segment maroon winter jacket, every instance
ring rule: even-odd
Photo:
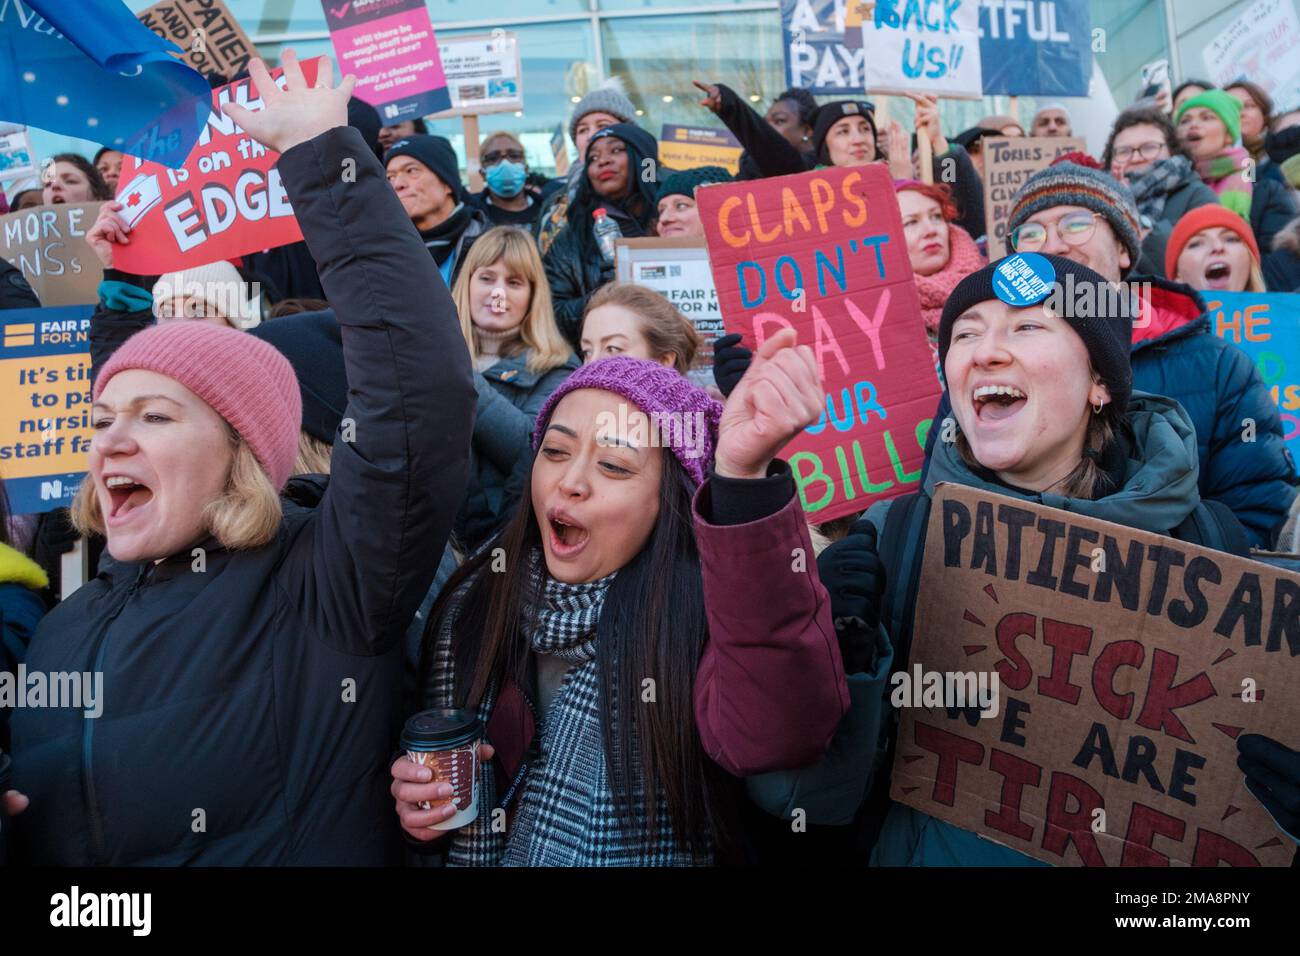
[[[696,721],[705,751],[714,762],[733,775],[743,776],[810,765],[821,759],[850,701],[827,592],[819,580],[807,524],[797,496],[770,516],[743,524],[718,525],[710,522],[712,478],[699,488],[693,506],[710,637],[702,656],[695,686]]]

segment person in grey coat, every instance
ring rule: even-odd
[[[470,482],[455,525],[457,543],[467,554],[489,537],[508,517],[523,490],[518,481],[529,457],[529,438],[535,417],[549,395],[579,364],[557,326],[546,276],[535,242],[526,231],[505,225],[484,233],[471,248],[453,292],[462,328],[475,368],[474,379],[478,396],[472,444]]]

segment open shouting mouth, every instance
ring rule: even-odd
[[[976,418],[981,424],[996,424],[1011,419],[1023,409],[1027,401],[1027,394],[1016,386],[1004,384],[987,384],[976,387],[972,393],[972,402]]]
[[[567,513],[559,509],[551,509],[547,514],[547,518],[551,552],[558,558],[563,559],[573,558],[584,549],[590,537],[590,532]]]
[[[101,476],[110,499],[110,509],[105,521],[111,526],[120,525],[153,501],[154,493],[149,486],[127,475],[113,474]]]
[[[1229,288],[1231,281],[1231,268],[1229,262],[1221,260],[1212,260],[1206,264],[1203,275],[1205,289],[1225,290]]]

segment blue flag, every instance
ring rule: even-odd
[[[0,0],[0,118],[97,142],[174,168],[183,164],[211,111],[211,90],[204,76],[169,54],[178,48],[149,31],[119,0]]]

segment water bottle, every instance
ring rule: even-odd
[[[612,266],[615,261],[615,244],[617,239],[623,237],[618,225],[608,214],[604,206],[594,210],[592,214],[594,219],[593,232],[604,262]]]

